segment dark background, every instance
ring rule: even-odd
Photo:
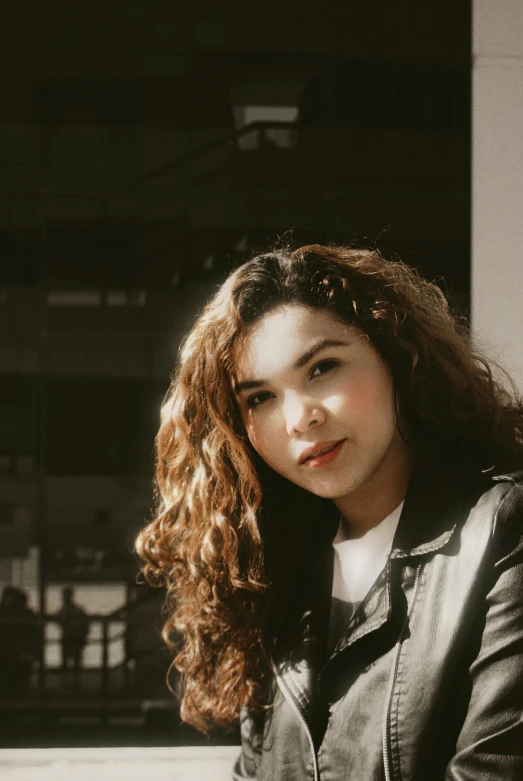
[[[337,242],[379,248],[388,258],[400,257],[440,284],[466,317],[470,306],[470,4],[452,1],[342,2],[307,6],[295,0],[251,5],[233,0],[197,0],[189,5],[169,0],[22,0],[2,6],[0,127],[0,587],[12,585],[23,593],[44,637],[23,686],[0,691],[1,745],[181,744],[200,740],[190,729],[180,728],[175,701],[163,683],[169,661],[159,638],[161,594],[134,584],[138,565],[132,553],[133,538],[151,512],[154,435],[180,340],[201,306],[234,265],[277,242]],[[79,679],[67,680],[60,668],[60,628],[55,619],[63,586],[73,586],[76,601],[90,614],[91,624]],[[11,645],[16,629],[4,620],[0,644]]]

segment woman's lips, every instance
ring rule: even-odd
[[[345,441],[346,440],[340,440],[340,441],[321,454],[311,456],[304,461],[302,465],[305,466],[315,468],[321,467],[331,463],[336,459]]]

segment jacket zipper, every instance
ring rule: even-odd
[[[415,605],[418,587],[421,564],[417,566],[413,590],[413,597],[411,605],[401,630],[396,647],[395,657],[393,663],[387,695],[386,702],[386,709],[382,736],[383,754],[385,781],[392,781],[391,762],[391,749],[389,736],[390,728],[390,715],[392,703],[392,694],[398,666],[400,649],[402,641]]]
[[[284,681],[278,673],[273,662],[273,667],[276,677],[278,685],[282,692],[284,697],[297,715],[305,730],[309,741],[313,762],[314,781],[319,781],[319,770],[316,752],[311,729],[308,722],[305,714],[296,700],[294,696]]]

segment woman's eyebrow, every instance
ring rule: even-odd
[[[267,383],[263,380],[247,380],[249,381],[244,381],[234,384],[234,390],[236,394],[238,394],[245,390],[257,388],[262,386]]]
[[[293,365],[293,370],[299,369],[306,365],[317,353],[328,347],[349,346],[349,343],[331,339],[322,339],[314,344],[304,353],[299,357]],[[258,388],[266,384],[266,380],[247,380],[235,384],[234,388],[236,395],[245,390]]]
[[[328,347],[349,346],[349,343],[331,339],[324,339],[317,342],[296,360],[293,366],[294,369],[298,369],[304,366],[320,351]]]

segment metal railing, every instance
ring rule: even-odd
[[[66,708],[74,703],[76,708],[82,705],[105,722],[112,705],[134,704],[136,708],[147,695],[147,681],[143,682],[144,670],[154,671],[156,662],[157,681],[165,679],[168,663],[165,654],[159,646],[134,651],[129,642],[129,626],[124,609],[111,614],[88,614],[89,633],[82,648],[77,665],[65,665],[63,657],[63,635],[56,630],[63,625],[63,620],[53,614],[37,617],[0,616],[0,710],[39,709],[43,715],[49,709]],[[93,662],[93,650],[97,651],[99,665]],[[56,653],[62,645],[62,654]]]

